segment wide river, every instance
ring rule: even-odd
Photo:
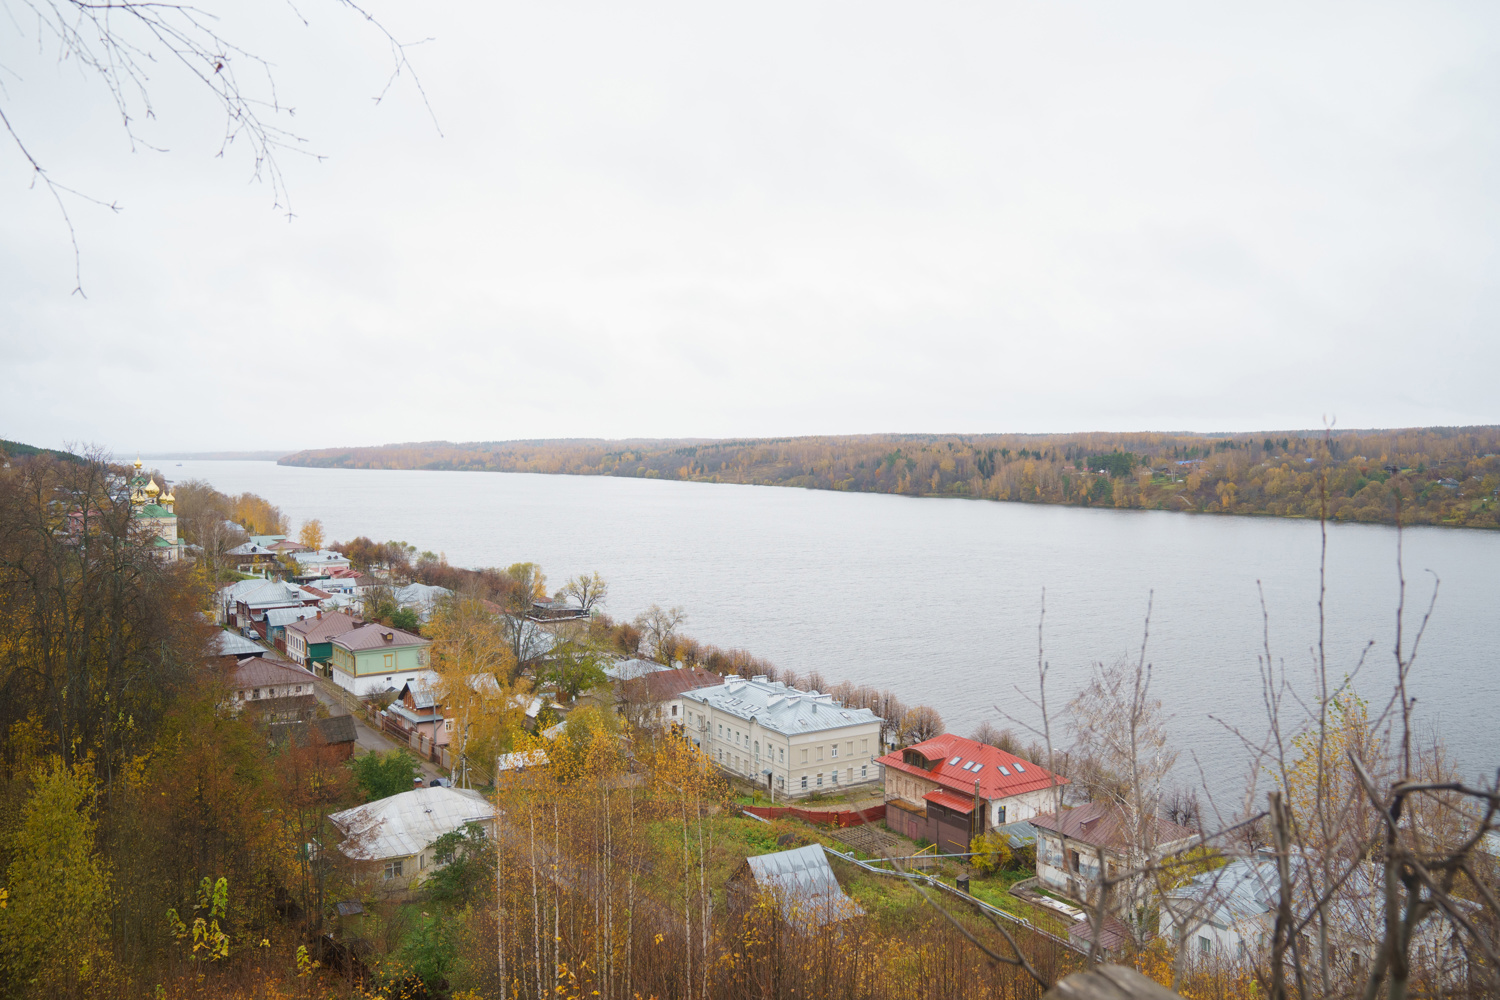
[[[555,587],[575,573],[598,570],[610,581],[609,614],[629,618],[654,602],[686,609],[686,633],[724,647],[742,647],[785,667],[892,689],[909,704],[928,703],[960,734],[987,718],[1004,727],[1003,712],[1034,722],[1039,716],[1024,698],[1037,696],[1038,623],[1044,587],[1048,709],[1058,709],[1087,680],[1093,662],[1138,655],[1149,601],[1152,687],[1168,708],[1181,782],[1198,784],[1198,766],[1219,793],[1242,784],[1250,759],[1227,725],[1259,740],[1266,728],[1259,659],[1264,648],[1263,591],[1272,653],[1305,693],[1310,690],[1317,625],[1319,527],[1303,521],[1092,509],[618,478],[458,472],[322,470],[253,462],[155,460],[173,482],[198,477],[226,492],[254,491],[284,509],[294,526],[317,516],[330,539],[400,539],[469,567],[537,561]],[[1500,765],[1500,534],[1421,527],[1404,532],[1410,638],[1439,578],[1441,590],[1412,677],[1424,728],[1440,736],[1471,776]],[[1327,651],[1332,679],[1351,674],[1370,645],[1354,684],[1376,709],[1390,694],[1398,590],[1396,530],[1380,526],[1332,525],[1328,532]]]

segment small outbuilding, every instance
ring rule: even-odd
[[[805,934],[865,914],[861,907],[844,893],[836,878],[821,844],[815,843],[799,848],[748,858],[725,884],[731,907],[744,912],[764,896],[769,896],[777,907],[780,918],[789,926]]]

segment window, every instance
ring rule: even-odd
[[[868,776],[868,765],[861,765],[861,780],[866,780]]]
[[[808,779],[806,775],[801,776],[801,790],[807,790],[808,786]]]
[[[819,772],[816,776],[816,783],[817,787],[822,787],[823,783],[823,773]]]
[[[836,759],[839,755],[839,748],[837,744],[833,744],[831,747],[831,757]]]
[[[1070,850],[1067,852],[1068,864],[1068,870],[1077,873],[1079,870],[1080,857],[1077,851]]]
[[[778,750],[778,758],[781,763],[785,763],[785,748],[781,746]]]
[[[1199,936],[1198,939],[1199,950],[1201,954],[1206,956],[1210,954],[1211,948],[1211,941],[1209,937],[1205,936]]]
[[[393,653],[384,653],[383,664],[386,669],[393,669],[395,657]]]
[[[718,737],[722,739],[723,737],[723,729],[721,723],[718,727]]]
[[[674,704],[671,707],[671,715],[675,717],[678,713],[678,706]]]
[[[756,756],[758,757],[760,752],[759,742],[755,741],[753,749]]]
[[[423,853],[418,855],[419,866],[419,870],[425,869],[426,865],[426,857],[425,853]]]
[[[403,864],[402,860],[387,861],[384,867],[384,880],[389,880],[401,877],[403,873]]]
[[[1006,822],[1006,806],[1002,804],[996,806],[996,817],[995,821],[996,825],[1004,825]]]
[[[446,718],[444,721],[444,731],[450,733],[453,731],[454,725],[452,718]]]
[[[831,772],[831,781],[833,785],[839,785],[839,773],[836,769]]]
[[[809,751],[804,747],[801,751],[801,763],[804,764],[808,763],[809,757]]]
[[[261,699],[261,693],[260,689],[253,689],[253,699]]]

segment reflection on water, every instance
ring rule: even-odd
[[[198,477],[229,493],[252,489],[283,508],[294,522],[320,517],[329,538],[401,539],[468,567],[539,561],[555,586],[574,573],[597,569],[611,581],[609,613],[628,618],[654,601],[687,609],[689,634],[719,645],[746,648],[779,664],[894,689],[907,703],[931,703],[960,734],[1001,711],[1036,719],[1022,695],[1037,694],[1037,619],[1045,587],[1049,705],[1058,707],[1083,682],[1091,662],[1138,652],[1149,600],[1152,684],[1172,712],[1181,780],[1194,780],[1200,762],[1215,788],[1235,787],[1248,759],[1225,723],[1258,737],[1265,726],[1257,659],[1263,648],[1262,591],[1273,654],[1299,678],[1309,679],[1317,631],[1319,526],[1299,521],[1102,510],[626,479],[506,474],[300,469],[267,462],[157,461],[174,480]],[[1500,534],[1425,528],[1406,532],[1406,576],[1423,609],[1436,576],[1443,584],[1413,682],[1425,724],[1440,733],[1470,772],[1500,763],[1491,730],[1500,698]],[[1389,696],[1397,589],[1395,530],[1377,526],[1335,525],[1329,531],[1328,646],[1332,674],[1341,679],[1373,640],[1356,686],[1377,708]]]

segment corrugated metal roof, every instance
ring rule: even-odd
[[[822,845],[815,843],[800,848],[747,858],[751,873],[758,885],[774,894],[782,915],[787,922],[801,927],[818,927],[864,914],[863,910],[843,892],[829,864]]]
[[[469,822],[488,823],[495,818],[495,809],[480,793],[472,790],[441,787],[423,788],[405,792],[332,815],[328,817],[346,838],[340,848],[347,856],[361,860],[376,860],[416,855],[441,836],[459,829]]]
[[[972,798],[966,799],[950,792],[940,790],[924,794],[924,800],[964,814],[972,813],[974,805]]]

